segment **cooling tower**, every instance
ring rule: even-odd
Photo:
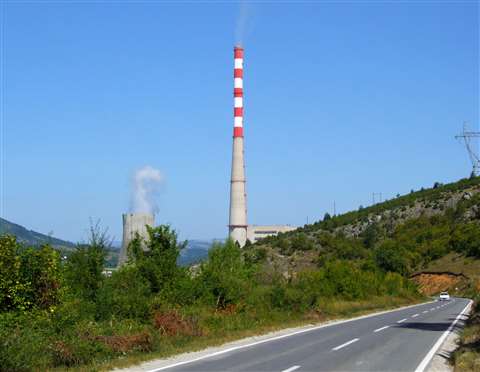
[[[154,225],[154,215],[147,213],[129,213],[127,214],[123,214],[123,237],[121,251],[119,259],[119,266],[123,265],[128,259],[127,250],[129,244],[135,237],[137,232],[142,238],[147,239],[148,235],[146,227],[147,225],[153,227]]]
[[[244,153],[243,116],[243,62],[244,52],[243,48],[236,46],[234,49],[234,119],[233,142],[230,195],[229,231],[229,235],[232,240],[238,242],[241,247],[245,245],[247,237],[247,217],[246,194],[246,185]]]

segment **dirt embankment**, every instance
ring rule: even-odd
[[[428,296],[435,295],[443,291],[456,292],[465,288],[468,284],[468,277],[462,274],[458,274],[450,272],[420,272],[411,276],[411,280],[417,284],[421,293]]]

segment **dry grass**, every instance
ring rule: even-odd
[[[434,271],[443,272],[447,271],[452,272],[458,274],[463,274],[472,279],[480,279],[480,260],[472,257],[466,257],[461,254],[452,252],[439,259],[433,261],[428,264],[422,271]]]

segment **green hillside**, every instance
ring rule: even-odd
[[[8,221],[0,217],[0,235],[6,234],[10,234],[16,236],[18,241],[30,246],[40,246],[47,243],[58,249],[62,249],[69,250],[75,247],[74,243],[56,238],[48,235],[42,234],[32,230],[29,230],[22,226]]]
[[[365,268],[378,266],[387,271],[396,272],[404,276],[409,276],[423,270],[450,271],[455,268],[461,274],[470,274],[469,279],[475,281],[478,277],[470,272],[462,273],[462,269],[468,261],[467,267],[478,267],[480,254],[480,176],[444,185],[436,183],[434,187],[414,192],[368,207],[336,216],[326,215],[324,219],[290,232],[267,238],[247,248],[253,257],[263,257],[265,269],[279,270],[287,277],[292,277],[303,270],[321,268],[333,261],[340,260],[348,261],[359,267]]]

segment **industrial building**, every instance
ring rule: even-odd
[[[291,231],[297,228],[289,225],[247,225],[247,200],[244,149],[244,133],[243,129],[244,123],[243,100],[244,96],[243,85],[244,49],[239,46],[234,46],[234,87],[233,91],[234,101],[234,118],[232,160],[230,190],[229,236],[232,240],[237,242],[242,248],[246,243],[247,239],[253,243],[265,237],[275,235],[281,232]]]

